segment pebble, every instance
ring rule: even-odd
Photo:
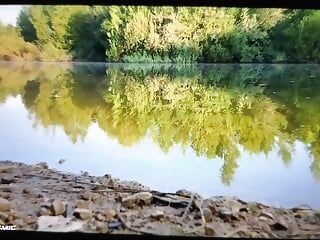
[[[94,215],[96,216],[94,216],[96,220],[101,221],[102,221],[102,222],[106,220],[105,216],[100,213],[96,214]]]
[[[17,227],[23,227],[24,225],[24,221],[21,219],[16,219],[14,222]]]
[[[0,183],[3,184],[9,184],[17,182],[16,181],[16,179],[14,178],[6,177],[2,177]]]
[[[109,208],[108,208],[105,213],[105,215],[108,221],[109,220],[110,220],[116,217],[117,215],[117,211],[115,209]]]
[[[0,173],[12,173],[13,171],[13,167],[11,166],[3,166],[1,167],[0,168]]]
[[[87,191],[85,192],[84,192],[80,194],[80,198],[84,200],[91,200],[91,193]]]
[[[0,212],[0,220],[4,221],[2,222],[7,222],[9,219],[9,215],[3,212]]]
[[[83,220],[86,220],[91,218],[92,216],[92,211],[88,209],[78,208],[77,207],[74,211],[74,216]]]
[[[123,198],[122,201],[123,206],[130,208],[137,204],[142,204],[147,205],[151,204],[152,199],[153,197],[151,193],[149,192],[140,192],[135,194],[134,194],[130,196]]]
[[[204,227],[205,234],[211,236],[215,235],[216,233],[216,232],[213,226],[212,225],[206,224]]]
[[[56,199],[52,202],[51,209],[51,210],[54,216],[63,215],[65,213],[66,209],[65,203],[64,205],[60,199]]]
[[[94,201],[98,200],[100,197],[101,196],[97,193],[91,193],[91,200]]]
[[[41,207],[39,213],[40,216],[50,216],[51,215],[51,211],[47,208],[45,207]]]
[[[275,223],[270,226],[275,230],[286,230],[288,229],[288,225],[286,221],[281,217],[279,215],[279,217]]]
[[[25,194],[31,194],[32,190],[30,187],[25,187],[27,188],[24,188],[22,192]]]
[[[81,199],[80,200],[76,200],[75,207],[78,208],[89,208],[89,204],[90,202],[89,201],[85,201]]]
[[[206,221],[207,222],[213,221],[212,220],[212,213],[210,209],[208,208],[203,208],[203,215]]]
[[[96,225],[96,230],[100,232],[101,233],[107,233],[108,231],[108,225],[106,223],[98,221],[95,225]]]
[[[5,211],[3,212],[10,211],[11,207],[11,205],[10,201],[9,201],[6,199],[0,197],[0,211]]]
[[[164,213],[165,212],[158,210],[157,210],[151,214],[151,217],[157,220],[161,219],[162,217],[163,219]]]
[[[232,215],[232,213],[228,208],[224,207],[223,206],[220,210],[219,208],[219,217],[226,221],[229,221]]]
[[[274,220],[274,218],[273,214],[265,211],[263,211],[260,213],[260,217],[261,216],[268,218],[272,220]]]

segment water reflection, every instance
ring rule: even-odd
[[[288,166],[294,169],[304,168],[293,174],[292,184],[296,185],[304,171],[304,178],[313,183],[305,194],[311,202],[313,194],[319,194],[319,183],[313,182],[320,177],[320,114],[318,108],[320,101],[319,67],[310,65],[302,66],[268,65],[215,65],[211,66],[151,65],[120,65],[78,64],[17,64],[1,63],[0,68],[0,101],[5,104],[0,108],[2,116],[1,131],[2,135],[17,141],[22,137],[39,142],[28,149],[23,149],[20,145],[16,145],[16,151],[21,151],[19,160],[30,159],[38,159],[42,156],[58,160],[58,152],[71,151],[70,156],[82,158],[121,158],[121,152],[125,153],[121,172],[128,171],[137,178],[145,171],[157,171],[158,165],[153,170],[151,166],[157,155],[161,159],[163,166],[162,170],[176,167],[176,173],[165,179],[182,178],[179,183],[184,182],[186,189],[190,182],[183,173],[178,173],[182,165],[190,165],[190,178],[204,178],[203,182],[212,182],[203,176],[194,176],[191,166],[213,170],[220,169],[220,180],[224,185],[232,187],[233,191],[221,187],[221,193],[235,193],[240,190],[239,183],[245,167],[247,176],[264,178],[258,174],[265,173],[270,179],[270,173],[278,170],[270,168],[275,160],[282,159],[283,169],[278,174],[288,174]],[[42,137],[38,141],[34,133],[38,129],[49,131],[54,139],[46,154],[41,155],[41,146],[50,143],[50,139]],[[13,148],[3,141],[0,153],[5,158],[9,157]],[[19,118],[18,113],[24,110],[29,114],[29,120],[8,120],[8,116]],[[200,184],[197,190],[201,192],[208,192],[207,183]],[[34,128],[27,133],[18,126],[26,127],[31,121]],[[83,162],[77,166],[90,169],[91,161]],[[144,162],[144,167],[136,168],[134,159]],[[15,133],[6,132],[9,125],[14,123]],[[266,194],[270,196],[279,197],[269,189]],[[67,135],[72,143],[68,144],[63,134]],[[248,191],[251,187],[246,183],[244,191]],[[98,169],[91,169],[94,173],[101,174]],[[23,104],[19,105],[19,95]],[[20,106],[19,110],[15,110],[14,106]],[[287,185],[280,181],[282,185],[279,189]],[[215,195],[216,190],[208,195]],[[214,159],[207,163],[206,159]],[[293,186],[287,187],[287,192]]]

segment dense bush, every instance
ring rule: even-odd
[[[93,6],[32,6],[23,9],[18,19],[18,28],[25,41],[36,44],[41,51],[42,60],[80,60],[103,61],[138,62],[164,62],[183,63],[206,62],[319,62],[320,54],[320,45],[319,41],[320,33],[320,11],[316,10],[253,9],[240,8],[174,7],[126,6]]]
[[[0,22],[0,60],[5,61],[19,61],[26,60],[28,61],[39,60],[39,51],[38,51],[37,47],[30,43],[24,41],[15,28],[9,26],[7,27],[3,26]]]

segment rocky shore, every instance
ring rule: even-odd
[[[320,210],[316,210],[304,205],[290,209],[276,208],[253,202],[246,202],[234,197],[224,197],[220,196],[204,199],[199,194],[181,190],[174,193],[163,193],[152,190],[135,182],[122,181],[107,174],[102,177],[89,176],[88,174],[76,175],[49,169],[46,163],[31,165],[8,161],[0,161],[0,225],[15,225],[18,230],[70,232],[96,232],[110,234],[139,234],[199,236],[235,237],[274,238],[320,238]]]

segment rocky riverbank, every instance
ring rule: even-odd
[[[230,237],[295,238],[320,238],[320,210],[312,209],[307,206],[302,206],[290,209],[276,208],[253,202],[245,202],[234,197],[213,197],[205,200],[198,194],[182,190],[172,193],[163,193],[152,190],[135,182],[129,182],[114,178],[110,175],[99,177],[89,176],[88,174],[76,175],[49,169],[46,163],[31,165],[7,161],[0,161],[0,168],[1,181],[0,188],[0,225],[16,225],[17,229],[24,230],[71,232],[96,232],[113,234],[127,234],[186,235]]]

